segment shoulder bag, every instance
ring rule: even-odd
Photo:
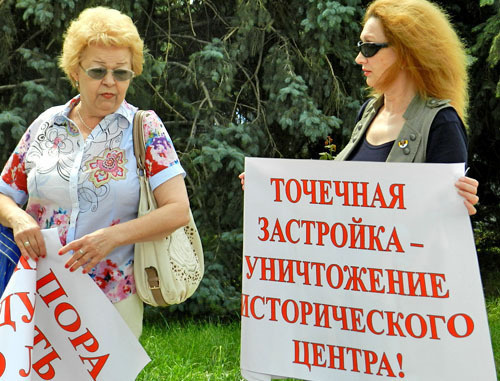
[[[190,222],[184,227],[180,228],[164,239],[153,241],[135,243],[134,262],[134,276],[138,295],[142,301],[153,306],[165,306],[182,303],[195,292],[203,276],[204,270],[204,263],[203,252],[200,237],[190,210]],[[138,110],[134,117],[133,130],[134,151],[137,161],[138,173],[140,184],[140,199],[138,211],[138,217],[145,215],[158,207],[145,172],[145,150],[143,120],[146,111]]]

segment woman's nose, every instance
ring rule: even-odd
[[[363,56],[361,52],[359,52],[355,59],[355,62],[360,65],[361,65],[366,62],[367,58]]]
[[[111,70],[108,70],[108,71],[103,79],[103,83],[110,86],[114,85],[115,81]]]

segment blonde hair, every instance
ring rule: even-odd
[[[136,27],[130,17],[122,13],[117,10],[104,7],[96,7],[94,8],[88,8],[81,12],[77,19],[73,20],[66,32],[63,45],[62,53],[59,59],[59,65],[70,80],[73,85],[76,85],[71,75],[78,69],[82,53],[88,45],[99,45],[130,48],[132,56],[132,69],[136,75],[142,74],[144,54],[144,44],[140,37]]]
[[[396,62],[388,71],[380,87],[383,91],[395,78],[396,73],[403,67],[415,84],[418,92],[424,99],[431,97],[442,99],[448,99],[464,122],[467,114],[468,98],[468,79],[465,48],[453,28],[446,13],[438,6],[426,0],[374,0],[367,9],[364,19],[364,24],[369,18],[374,17],[380,20],[389,44],[395,51],[398,58]]]

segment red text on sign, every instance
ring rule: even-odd
[[[95,381],[109,358],[109,354],[98,354],[99,346],[99,342],[89,329],[84,327],[80,315],[73,305],[63,299],[68,297],[65,291],[53,271],[51,270],[48,274],[40,278],[37,282],[37,292],[46,306],[52,309],[54,314],[54,319],[63,330],[69,333],[77,334],[67,338],[78,353],[81,361],[87,367],[87,371]]]
[[[259,217],[258,221],[260,233],[257,238],[263,242],[271,242],[323,246],[327,245],[338,248],[358,249],[382,252],[392,252],[403,253],[405,252],[400,241],[396,228],[394,227],[387,229],[383,226],[370,225],[362,224],[363,219],[352,218],[352,224],[344,224],[339,222],[331,224],[321,221],[291,219],[287,221],[280,221],[279,217],[272,222],[266,217]]]
[[[464,313],[457,313],[450,316],[414,313],[404,314],[396,311],[372,309],[367,311],[361,308],[334,305],[289,299],[283,300],[275,297],[253,296],[242,294],[242,301],[241,314],[242,318],[279,322],[361,333],[368,333],[379,336],[404,337],[419,339],[441,340],[443,336],[447,334],[457,339],[461,339],[470,336],[474,331],[474,321],[470,316]]]
[[[311,371],[312,367],[328,368],[333,370],[344,371],[394,378],[396,377],[395,369],[399,369],[398,376],[403,379],[405,375],[401,368],[402,360],[402,355],[398,353],[395,359],[390,357],[386,352],[378,353],[371,350],[326,344],[293,340],[294,346],[294,358],[293,363],[306,366]],[[398,368],[395,368],[394,363],[398,364]]]
[[[320,262],[312,262],[289,259],[262,257],[254,257],[246,255],[245,259],[244,276],[248,279],[255,277],[264,281],[288,283],[319,287],[328,287],[334,290],[338,290],[406,296],[437,298],[449,298],[450,293],[445,284],[446,280],[445,274],[421,272],[415,272],[393,269],[384,269],[334,264],[327,264]]]
[[[372,208],[406,209],[404,203],[404,190],[405,184],[391,184],[386,190],[378,183],[374,185],[367,182],[319,180],[299,179],[270,178],[270,184],[274,191],[274,202],[280,202],[287,201],[291,203],[306,202],[310,204],[331,205],[339,203],[344,206],[348,206]]]

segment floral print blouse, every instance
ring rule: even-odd
[[[115,113],[107,115],[85,140],[76,126],[67,116],[80,100],[78,95],[66,104],[50,108],[40,115],[28,128],[1,173],[0,192],[10,197],[21,206],[27,202],[26,211],[37,220],[41,228],[57,228],[62,245],[99,229],[136,218],[139,199],[139,186],[132,134],[133,118],[137,108],[124,101]],[[153,111],[144,120],[144,131],[146,150],[146,174],[153,189],[176,175],[185,175],[171,140],[162,122]],[[114,304],[135,292],[133,269],[134,245],[126,245],[115,249],[89,273],[93,279]]]

